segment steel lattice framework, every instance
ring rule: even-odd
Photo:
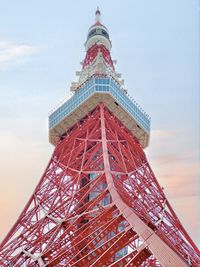
[[[100,11],[96,10],[96,23],[90,28],[86,45],[87,51],[78,85],[73,88],[75,95],[50,115],[50,142],[55,145],[55,149],[43,175],[30,199],[16,222],[0,246],[0,267],[38,266],[43,267],[64,266],[83,267],[160,266],[169,267],[200,266],[200,256],[199,251],[181,224],[156,179],[143,150],[148,145],[149,131],[149,118],[127,95],[120,85],[110,54],[110,42],[107,30],[100,22]]]
[[[183,259],[188,260],[188,254],[192,260],[193,266],[198,266],[199,260],[193,248],[195,246],[179,222],[157,181],[149,165],[143,150],[137,140],[102,103],[92,112],[80,122],[75,125],[58,144],[43,176],[27,205],[11,231],[2,244],[0,256],[6,262],[1,266],[148,266],[160,266],[154,255],[162,258],[162,246],[167,248],[165,253],[170,252],[167,258],[168,266],[187,266]],[[128,245],[128,253],[122,257],[118,256],[121,250]],[[179,262],[175,265],[173,261],[179,254]]]
[[[100,44],[94,44],[93,46],[88,49],[86,56],[83,62],[83,68],[86,68],[90,63],[94,61],[97,56],[97,55],[99,52],[103,55],[103,59],[104,57],[106,63],[114,70],[114,67],[112,59],[109,51],[104,45]]]

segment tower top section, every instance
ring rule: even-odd
[[[84,59],[81,63],[82,67],[81,70],[76,72],[76,75],[79,76],[78,80],[72,83],[70,89],[73,95],[56,108],[49,116],[49,134],[50,142],[55,145],[62,139],[78,120],[82,121],[99,103],[103,103],[123,124],[138,140],[142,147],[144,148],[148,146],[150,131],[150,118],[144,111],[128,94],[127,90],[123,88],[123,81],[120,74],[116,72],[110,51],[111,49],[111,43],[108,30],[101,22],[101,11],[97,8],[95,15],[95,23],[89,28],[85,44],[86,54]]]
[[[86,51],[95,44],[100,44],[104,45],[110,52],[111,46],[111,42],[109,38],[109,35],[108,30],[101,22],[101,13],[98,7],[95,13],[95,22],[89,29],[86,42],[85,41],[85,45]]]
[[[84,59],[81,63],[82,67],[82,70],[75,73],[79,76],[78,82],[72,82],[70,90],[75,93],[86,81],[96,75],[106,76],[107,75],[111,76],[118,82],[124,83],[120,79],[121,75],[116,72],[114,66],[114,61],[112,60],[110,52],[111,48],[111,43],[108,30],[101,22],[101,13],[98,7],[95,13],[95,23],[89,28],[86,41],[84,45],[85,45],[86,54]]]

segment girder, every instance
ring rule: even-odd
[[[94,61],[97,56],[97,55],[100,51],[106,63],[114,70],[114,67],[112,59],[110,55],[110,51],[102,44],[94,44],[93,46],[88,49],[87,54],[83,62],[83,68],[87,67],[90,64]]]
[[[137,139],[103,104],[99,104],[96,108],[69,130],[56,147],[49,163],[38,185],[19,218],[3,242],[0,247],[0,260],[2,266],[113,266],[189,266],[188,257],[194,267],[200,265],[198,250],[182,226],[157,181],[140,144]]]

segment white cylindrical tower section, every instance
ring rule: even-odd
[[[101,14],[98,8],[97,9],[95,15],[95,24],[90,27],[88,33],[87,40],[85,43],[86,52],[91,46],[92,46],[95,44],[103,44],[110,52],[111,46],[111,42],[109,38],[109,34],[107,28],[102,24],[101,23]]]

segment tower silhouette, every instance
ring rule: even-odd
[[[90,27],[85,45],[86,55],[82,63],[82,70],[76,73],[79,77],[78,82],[73,82],[71,86],[72,96],[53,111],[49,117],[49,140],[56,147],[42,177],[27,204],[16,222],[0,246],[0,266],[72,266],[76,267],[89,266],[167,266],[171,267],[200,266],[200,259],[198,249],[181,224],[156,179],[143,150],[148,146],[150,131],[150,118],[128,94],[123,87],[123,81],[120,76],[115,70],[113,61],[110,54],[111,44],[107,28],[101,23],[101,15],[98,8],[95,15],[95,24]]]

